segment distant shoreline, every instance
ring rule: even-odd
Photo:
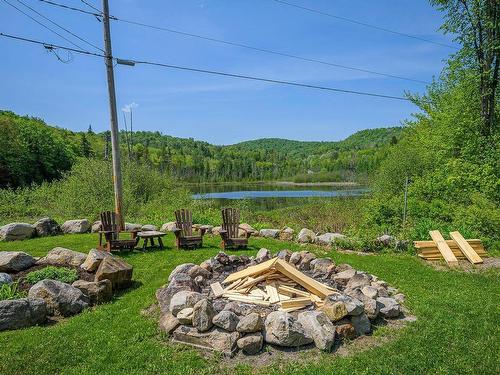
[[[343,181],[337,182],[304,182],[282,181],[233,181],[229,182],[185,182],[181,184],[188,186],[201,185],[238,185],[242,184],[255,185],[272,185],[295,186],[360,186],[360,184],[356,182]]]

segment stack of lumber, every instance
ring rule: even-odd
[[[429,231],[430,235],[433,240],[429,241],[414,241],[414,246],[417,248],[418,256],[426,260],[440,260],[444,259],[450,265],[456,265],[459,259],[465,259],[474,264],[482,263],[483,261],[481,257],[488,257],[480,239],[464,239],[462,235],[458,232],[451,232],[450,234],[451,240],[444,240],[444,239],[439,231]]]
[[[323,284],[301,272],[283,260],[276,258],[231,274],[223,281],[224,287],[219,283],[212,284],[211,288],[216,297],[223,297],[235,301],[265,306],[278,305],[280,310],[288,312],[301,309],[314,304],[317,308],[322,306],[324,298],[329,294],[337,293],[336,289]]]

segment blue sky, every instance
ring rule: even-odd
[[[278,137],[301,140],[340,140],[360,129],[398,125],[418,109],[412,103],[241,80],[147,66],[116,66],[115,71],[118,109],[130,103],[137,103],[134,113],[134,127],[138,130],[157,130],[165,134],[205,140],[218,145],[265,137]],[[453,49],[371,29],[283,5],[271,0],[110,0],[111,14],[127,19],[320,60],[429,81],[441,71],[444,61]],[[0,108],[43,118],[50,124],[76,130],[85,130],[91,123],[94,130],[101,131],[110,128],[104,62],[99,58],[76,55],[71,63],[63,64],[40,46],[34,46],[0,38],[1,57],[0,62]],[[154,61],[297,82],[400,96],[406,91],[421,92],[426,88],[424,84],[394,79],[306,62],[139,27],[115,21],[112,25],[113,56]],[[441,15],[424,0],[382,0],[374,1],[342,0],[289,0],[294,3],[337,15],[351,18],[440,42],[452,44],[450,37],[441,35],[438,30],[442,20]],[[33,0],[21,0],[58,23],[98,45],[102,46],[102,24],[91,16],[61,9]],[[69,44],[0,1],[0,31],[63,45]],[[58,0],[58,2],[91,10],[78,0]],[[17,0],[7,0],[28,12]],[[100,0],[87,0],[99,8]],[[91,48],[75,39],[75,43]]]

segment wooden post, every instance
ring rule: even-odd
[[[115,211],[119,218],[119,226],[122,231],[124,228],[124,219],[122,213],[122,179],[119,142],[119,132],[117,114],[113,64],[109,17],[109,7],[108,0],[103,0],[103,24],[105,51],[105,61],[107,76],[110,113],[111,131],[112,162],[113,170],[113,178],[115,202]]]

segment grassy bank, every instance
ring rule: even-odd
[[[240,364],[231,369],[216,355],[203,356],[195,349],[163,343],[157,329],[157,320],[142,316],[141,311],[155,302],[154,291],[165,283],[168,275],[177,264],[188,262],[198,263],[214,255],[218,250],[219,238],[207,238],[205,249],[194,251],[173,251],[173,238],[169,235],[166,241],[168,250],[124,255],[127,261],[134,265],[134,277],[138,282],[138,287],[117,296],[112,303],[100,306],[53,326],[39,327],[0,333],[0,374],[155,374],[159,373],[180,374],[292,374],[368,374],[431,373],[454,374],[463,373],[494,374],[500,371],[498,359],[500,340],[498,301],[500,297],[500,275],[498,271],[483,273],[462,273],[455,271],[436,271],[413,256],[388,254],[361,256],[330,251],[326,254],[339,263],[346,262],[357,268],[373,273],[398,288],[407,295],[407,305],[419,320],[400,330],[380,329],[376,334],[389,342],[348,357],[314,352],[289,361],[277,356],[272,358],[270,365],[260,368],[252,368],[248,365]],[[87,251],[96,244],[97,236],[89,234],[37,239],[11,243],[0,243],[0,250],[23,250],[40,257],[54,247],[61,246],[80,251]],[[254,254],[262,245],[275,252],[283,248],[295,250],[305,249],[295,244],[252,238],[250,249],[244,253]],[[323,253],[322,249],[311,246],[306,249]]]

